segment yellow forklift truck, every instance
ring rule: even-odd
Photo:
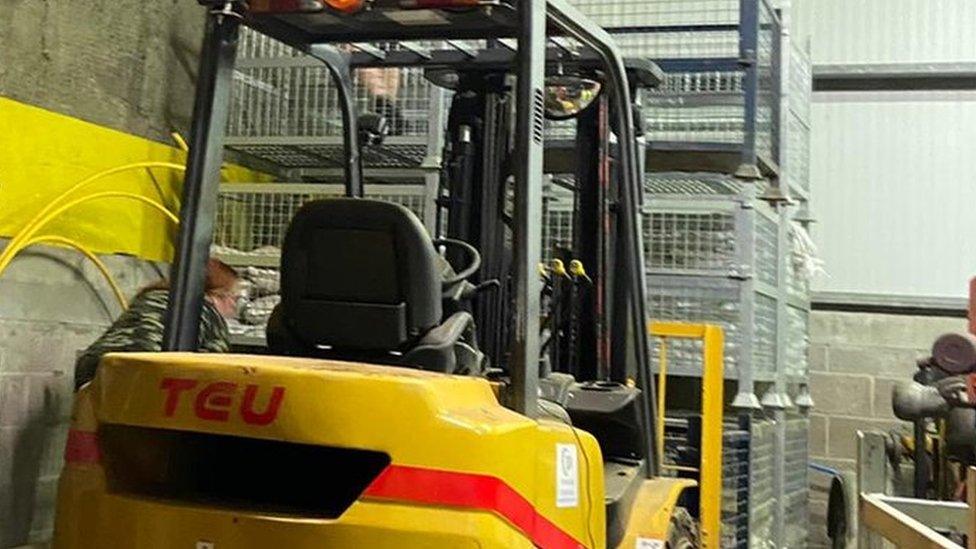
[[[639,205],[641,166],[627,68],[609,36],[563,0],[275,0],[203,1],[207,14],[164,345],[168,353],[107,355],[93,381],[78,392],[60,481],[54,544],[55,548],[461,548],[656,548],[719,547],[716,430],[709,428],[708,494],[692,479],[660,477],[662,408],[654,399],[646,315]],[[292,220],[282,252],[282,301],[268,327],[268,354],[196,355],[204,268],[209,252],[238,31],[242,23],[325,61],[337,81],[345,126],[346,198],[308,203]],[[463,280],[477,273],[482,250],[457,240],[438,240],[469,263],[446,280],[438,249],[412,212],[393,204],[362,199],[363,180],[349,68],[356,55],[330,44],[371,41],[488,39],[499,47],[427,51],[411,48],[381,60],[388,64],[428,66],[432,77],[445,68],[505,67],[515,76],[513,146],[486,148],[506,152],[512,201],[502,187],[497,212],[511,232],[507,256],[491,259],[511,267],[501,280]],[[596,161],[579,160],[595,177],[586,229],[605,232],[591,242],[596,318],[579,338],[588,350],[568,369],[544,361],[540,278],[544,112],[573,106],[588,101]],[[598,79],[603,92],[559,79],[555,96],[544,86],[547,67],[562,72],[575,67]],[[659,327],[659,336],[696,337],[710,333],[707,363],[721,366],[721,333]],[[508,312],[478,304],[493,285],[512,307]],[[493,339],[474,335],[475,315],[506,336]],[[573,38],[582,48],[547,48],[548,35]],[[502,340],[501,350],[490,350],[486,369],[482,344]],[[703,510],[696,523],[685,510],[700,499]],[[712,404],[722,402],[720,370]],[[512,38],[518,41],[517,52],[496,42]],[[476,303],[454,307],[462,294]]]

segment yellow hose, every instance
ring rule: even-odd
[[[15,255],[24,247],[23,243],[32,238],[37,231],[53,219],[68,210],[83,203],[104,198],[123,198],[141,202],[157,210],[176,224],[180,224],[178,217],[159,203],[143,196],[132,193],[113,191],[96,193],[78,198],[52,211],[50,206],[44,209],[41,215],[35,217],[18,234],[8,245],[0,256],[0,274],[2,274],[9,265]]]
[[[96,267],[101,273],[111,288],[123,311],[128,308],[128,303],[124,294],[118,284],[112,276],[107,267],[95,254],[75,241],[56,235],[43,235],[30,239],[21,249],[25,249],[36,244],[45,243],[54,243],[59,244],[73,248],[87,257]]]
[[[178,132],[175,131],[170,134],[176,144],[178,149],[188,154],[190,150],[190,146],[183,136]],[[222,165],[220,169],[220,178],[222,182],[226,182],[228,178],[227,174],[224,172],[228,169],[226,165]]]
[[[119,166],[101,171],[78,182],[49,203],[16,234],[11,239],[0,255],[0,276],[8,268],[14,257],[24,249],[38,243],[49,242],[71,247],[80,252],[93,262],[108,282],[123,309],[127,307],[127,302],[123,293],[103,262],[90,250],[67,238],[55,235],[33,236],[42,228],[53,219],[70,209],[83,203],[104,198],[122,198],[139,201],[155,209],[178,225],[180,218],[161,203],[133,193],[111,191],[92,194],[71,201],[59,207],[66,197],[80,189],[101,179],[128,171],[145,169],[150,177],[161,201],[166,199],[161,187],[152,174],[151,168],[160,168],[186,172],[185,166],[169,162],[153,161],[144,161]],[[189,152],[189,147],[185,139],[177,132],[170,134],[179,148],[185,152]]]
[[[18,234],[13,237],[0,256],[0,273],[16,253],[19,246],[36,231],[36,224],[38,220],[43,219],[67,196],[81,188],[106,177],[127,171],[156,167],[185,172],[185,166],[166,162],[147,161],[128,164],[99,172],[75,184],[39,212],[36,216],[32,218]]]
[[[183,137],[179,132],[173,131],[175,132],[171,132],[171,136],[174,141],[179,149],[185,152],[189,152],[189,145]]]
[[[42,228],[53,219],[70,209],[86,202],[106,198],[122,198],[139,201],[155,209],[178,225],[179,217],[161,203],[133,193],[111,191],[92,194],[71,201],[59,207],[69,195],[86,186],[107,177],[128,171],[145,169],[151,180],[161,201],[166,199],[161,186],[150,171],[153,167],[185,172],[185,166],[169,162],[153,161],[144,161],[119,166],[101,171],[78,182],[45,206],[40,212],[30,219],[20,231],[12,237],[0,255],[0,276],[8,268],[14,257],[24,249],[33,245],[46,242],[64,245],[75,249],[87,257],[98,269],[108,282],[121,306],[127,308],[127,301],[123,293],[103,262],[94,253],[77,242],[61,236],[53,235],[33,236]],[[189,146],[185,139],[177,132],[172,132],[171,136],[181,151],[189,152]]]

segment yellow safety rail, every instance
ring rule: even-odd
[[[722,328],[715,325],[666,322],[651,322],[649,326],[650,335],[660,340],[659,351],[659,368],[657,388],[657,412],[656,416],[657,454],[659,470],[676,470],[697,472],[699,476],[699,507],[701,549],[719,549],[721,545],[722,453],[723,442],[724,374],[724,334]],[[698,469],[667,464],[663,463],[667,375],[667,346],[670,339],[689,339],[702,341],[703,362],[702,385],[702,429],[700,447],[701,461]]]

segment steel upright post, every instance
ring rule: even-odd
[[[320,44],[310,46],[309,53],[325,64],[335,84],[338,94],[339,103],[344,127],[352,131],[343,131],[344,160],[343,165],[345,181],[346,196],[353,197],[362,197],[364,192],[364,183],[363,170],[359,139],[358,122],[358,113],[356,109],[355,94],[355,88],[352,79],[348,53],[340,51],[335,46]]]
[[[191,132],[191,141],[182,194],[177,252],[171,271],[170,297],[165,322],[162,349],[168,351],[194,351],[198,349],[199,328],[203,302],[205,272],[212,240],[223,152],[225,128],[228,116],[233,72],[237,49],[241,16],[234,11],[235,3],[226,1],[221,7],[211,6],[208,13],[200,60]]]
[[[514,163],[515,185],[515,294],[516,301],[515,346],[511,371],[513,390],[513,406],[515,410],[530,417],[537,416],[537,398],[540,347],[539,332],[540,296],[541,285],[537,273],[537,266],[541,259],[542,181],[543,171],[544,103],[543,91],[545,63],[546,24],[546,2],[518,2],[519,20],[517,69],[516,126],[516,145]]]
[[[759,54],[758,50],[759,24],[759,11],[761,0],[740,0],[739,58],[744,67],[744,130],[741,163],[735,176],[745,179],[760,179],[761,175],[758,168],[757,149],[757,122],[759,87]]]

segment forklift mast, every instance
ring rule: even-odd
[[[459,10],[441,9],[437,24],[402,24],[403,18],[385,16],[390,12],[410,9],[397,0],[377,0],[350,25],[341,15],[315,19],[316,14],[251,12],[242,0],[199,0],[208,10],[196,92],[189,155],[183,192],[178,241],[171,273],[172,283],[163,346],[166,351],[193,351],[197,346],[205,267],[212,239],[227,116],[240,24],[246,25],[309,54],[326,64],[338,84],[345,128],[346,194],[353,197],[362,195],[362,171],[358,156],[357,127],[349,75],[351,55],[337,50],[332,44],[369,41],[516,38],[515,142],[511,162],[514,187],[512,300],[514,304],[509,367],[514,409],[530,418],[536,416],[539,379],[541,283],[536,270],[541,258],[544,122],[544,83],[548,34],[573,37],[602,62],[612,125],[618,136],[619,178],[616,219],[615,304],[625,315],[638,381],[642,390],[641,411],[646,433],[647,476],[656,475],[654,416],[655,403],[645,311],[646,295],[640,213],[641,175],[630,89],[624,62],[610,35],[589,20],[565,0],[496,0],[485,6]],[[395,61],[401,65],[445,66],[446,60],[410,54]],[[462,58],[458,62],[477,63],[480,59]],[[449,0],[432,4],[451,7]],[[281,2],[283,6],[295,7],[295,2]]]
[[[439,229],[448,237],[463,240],[478,249],[482,256],[482,270],[470,280],[474,285],[484,288],[472,305],[479,338],[479,347],[495,366],[502,366],[509,341],[509,276],[513,256],[505,243],[512,229],[505,216],[509,158],[512,130],[508,114],[510,102],[505,72],[479,72],[459,74],[458,86],[450,107],[444,153],[444,166],[437,219],[441,219],[440,211],[447,211],[447,227]]]

